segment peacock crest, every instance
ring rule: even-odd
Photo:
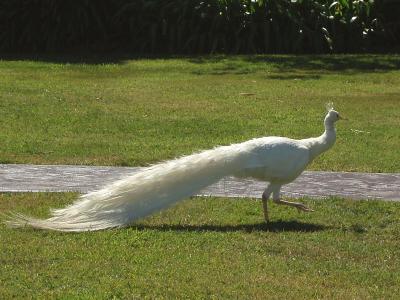
[[[328,113],[330,111],[335,109],[334,108],[333,102],[329,102],[325,104],[325,106]]]

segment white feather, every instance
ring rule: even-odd
[[[335,131],[333,125],[336,120],[337,112],[330,110],[325,119],[325,133],[319,137],[301,140],[296,140],[280,137],[267,137],[250,140],[243,143],[224,146],[157,164],[109,185],[100,190],[83,195],[71,205],[61,209],[52,210],[52,216],[47,219],[38,219],[18,214],[9,215],[8,225],[15,227],[30,226],[36,228],[63,231],[87,231],[126,226],[136,220],[168,207],[178,201],[194,194],[201,189],[228,175],[234,175],[240,177],[251,177],[267,181],[279,187],[283,184],[293,181],[317,155],[331,147],[335,140]]]
[[[334,106],[333,102],[328,102],[328,104],[327,102],[325,106],[326,108],[327,113],[328,112],[332,110],[334,110]]]

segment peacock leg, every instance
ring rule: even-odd
[[[263,205],[264,219],[267,224],[269,222],[268,209],[268,201],[270,196],[272,192],[270,188],[270,186],[268,186],[264,191],[262,195],[262,203]]]
[[[277,186],[273,191],[273,201],[277,204],[291,206],[296,208],[300,211],[310,212],[315,211],[302,204],[303,203],[293,202],[287,201],[280,199],[280,190],[281,186]]]

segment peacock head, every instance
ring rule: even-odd
[[[336,111],[332,109],[330,110],[329,110],[325,118],[324,123],[325,127],[327,130],[334,129],[334,125],[336,121],[344,119],[344,118],[340,116],[340,114]]]
[[[338,113],[338,112],[334,110],[332,101],[326,104],[327,114],[325,118],[325,124],[329,126],[333,126],[334,123],[339,120],[348,120],[344,118]]]
[[[330,110],[329,110],[325,118],[325,120],[327,120],[333,123],[341,119],[342,119],[338,112],[332,109]]]

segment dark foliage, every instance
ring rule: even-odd
[[[0,0],[0,52],[26,52],[31,53],[84,51],[107,52],[116,51],[140,54],[193,54],[216,53],[314,53],[367,51],[393,47],[399,42],[399,25],[392,7],[399,4],[389,1],[376,5],[366,0],[218,0],[39,0]]]

